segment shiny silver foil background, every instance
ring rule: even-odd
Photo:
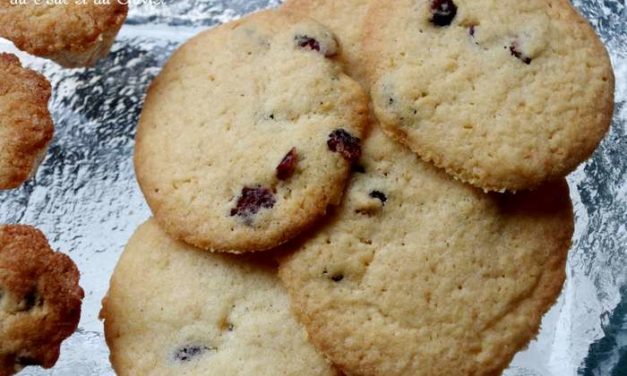
[[[18,190],[0,192],[0,223],[21,223],[37,226],[47,234],[54,248],[66,252],[74,259],[82,273],[81,284],[86,293],[79,330],[63,345],[61,358],[53,370],[27,368],[22,375],[113,375],[98,313],[113,269],[125,244],[137,226],[151,215],[135,182],[132,162],[135,128],[147,87],[174,49],[188,38],[208,27],[237,18],[249,12],[279,4],[280,0],[152,0],[134,1],[127,21],[109,57],[90,69],[63,70],[56,64],[20,53],[8,42],[0,39],[0,51],[16,52],[25,64],[44,73],[54,85],[50,107],[57,126],[55,137],[45,161],[34,179]],[[625,0],[575,0],[575,4],[596,28],[610,51],[616,74],[616,108],[612,130],[593,158],[569,177],[577,220],[575,237],[568,264],[568,279],[558,303],[544,318],[542,330],[526,351],[519,353],[505,374],[511,376],[627,375],[627,12]]]

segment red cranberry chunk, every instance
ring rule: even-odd
[[[432,18],[430,20],[434,25],[442,27],[450,25],[455,17],[457,13],[457,7],[455,3],[451,0],[432,0],[431,3]]]
[[[278,166],[276,170],[277,178],[280,180],[287,180],[292,177],[296,170],[298,162],[298,156],[296,148],[292,148],[282,160]]]
[[[310,37],[306,35],[298,35],[294,38],[298,46],[302,48],[307,48],[316,51],[320,52],[321,48],[320,47],[320,43],[314,38]]]
[[[174,358],[175,360],[181,362],[188,362],[194,358],[202,355],[208,351],[213,350],[207,346],[191,345],[185,345],[175,351]]]
[[[331,151],[339,153],[348,161],[355,164],[361,157],[362,152],[361,149],[361,140],[358,138],[353,136],[344,129],[337,129],[330,134],[327,144]]]
[[[236,207],[231,210],[231,216],[238,216],[245,217],[257,214],[260,210],[264,208],[268,209],[273,207],[276,202],[274,195],[269,189],[259,186],[255,187],[244,187],[237,203]]]
[[[373,191],[368,195],[372,198],[380,200],[382,204],[386,205],[384,204],[386,203],[388,198],[387,197],[384,193],[374,190],[376,191]]]
[[[531,63],[532,59],[528,56],[527,56],[521,51],[519,46],[517,42],[511,42],[513,43],[509,46],[509,50],[511,54],[511,55],[522,61],[524,63],[528,65]]]

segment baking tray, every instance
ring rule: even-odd
[[[279,5],[279,0],[213,0],[199,1],[136,0],[131,2],[131,11],[110,56],[91,69],[65,70],[53,63],[17,52],[9,42],[0,39],[0,51],[16,52],[25,64],[44,73],[53,83],[53,95],[50,106],[56,125],[55,139],[36,177],[18,190],[0,192],[0,223],[21,223],[35,225],[47,234],[54,248],[69,253],[82,271],[81,283],[86,293],[79,330],[63,345],[59,362],[53,370],[27,368],[22,375],[112,375],[102,325],[98,318],[102,298],[106,293],[110,276],[124,245],[137,226],[151,215],[135,182],[132,162],[135,128],[147,87],[174,49],[197,32],[256,10]],[[596,28],[610,51],[617,78],[616,109],[611,132],[591,160],[569,177],[569,181],[577,219],[575,236],[567,267],[568,279],[558,302],[544,318],[540,334],[525,351],[518,354],[505,374],[511,376],[627,375],[627,27],[627,11],[624,0],[587,0],[574,3]]]

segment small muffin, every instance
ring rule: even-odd
[[[0,0],[0,36],[9,39],[20,49],[34,55],[50,59],[67,68],[90,66],[103,57],[107,55],[118,32],[125,20],[128,10],[127,2],[120,1],[111,1],[107,4],[98,4],[93,0],[86,0],[85,3],[72,1],[59,5],[45,5],[40,1],[27,0],[27,4],[21,5],[11,4],[9,0]]]
[[[48,109],[48,104],[51,94],[51,86],[45,77],[34,71],[22,67],[17,57],[11,54],[0,54],[0,189],[9,189],[16,188],[33,175],[42,159],[53,136],[54,127],[52,119]]]
[[[2,225],[0,229],[0,375],[10,375],[29,365],[39,365],[46,368],[52,367],[58,360],[61,342],[74,332],[80,319],[81,303],[84,294],[79,284],[79,271],[70,258],[64,254],[52,251],[43,233],[33,227],[20,225]]]

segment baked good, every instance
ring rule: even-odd
[[[305,331],[290,313],[288,296],[276,275],[274,267],[255,259],[206,252],[170,239],[154,220],[150,220],[139,228],[129,242],[114,272],[107,297],[103,301],[101,316],[104,320],[106,340],[111,352],[111,361],[117,375],[185,375],[258,376],[293,375],[312,376],[335,375],[336,371],[314,348],[307,340]]]
[[[135,166],[138,180],[149,205],[160,224],[171,236],[203,249],[239,253],[265,250],[283,243],[309,227],[325,214],[328,207],[340,202],[352,165],[360,157],[360,140],[367,125],[367,98],[358,84],[345,75],[334,58],[338,47],[333,35],[327,28],[303,16],[283,11],[272,10],[258,13],[204,32],[187,42],[176,52],[150,87],[138,127],[135,154]]]
[[[70,258],[64,254],[52,251],[43,233],[33,227],[20,225],[1,225],[0,230],[0,375],[12,375],[26,366],[37,365],[47,368],[52,367],[58,359],[61,343],[75,331],[79,322],[83,292],[79,285],[79,272]]]
[[[388,1],[374,0],[366,18],[364,46],[375,112],[387,134],[408,146],[425,160],[431,162],[461,180],[490,191],[533,189],[546,181],[564,177],[590,156],[608,130],[613,111],[614,76],[607,51],[592,28],[567,0],[492,1],[446,0],[399,0],[391,7]]]
[[[9,189],[17,187],[34,174],[40,162],[46,153],[47,147],[53,136],[54,126],[47,105],[51,95],[51,85],[44,76],[34,71],[22,67],[19,60],[15,55],[0,52],[0,189]]]
[[[292,299],[292,308],[308,330],[311,341],[339,367],[351,375],[497,375],[506,367],[516,352],[524,347],[538,332],[542,316],[554,302],[562,287],[565,277],[565,264],[573,230],[573,214],[566,181],[562,180],[544,186],[535,191],[515,194],[488,194],[456,181],[387,138],[376,127],[364,145],[363,173],[355,175],[343,204],[315,235],[293,247],[294,252],[282,258],[279,273]]]
[[[10,40],[20,49],[34,55],[50,59],[65,67],[71,68],[89,66],[93,65],[101,58],[107,55],[119,30],[124,22],[128,11],[128,1],[100,1],[92,0],[80,1],[70,0],[63,3],[49,4],[39,0],[27,0],[25,4],[13,4],[13,0],[0,0],[0,36]]]
[[[338,56],[340,60],[344,65],[346,71],[350,76],[366,86],[365,62],[363,60],[362,43],[363,24],[369,5],[373,0],[288,0],[281,6],[286,10],[301,13],[315,19],[329,27],[337,37],[340,45],[340,53]]]

